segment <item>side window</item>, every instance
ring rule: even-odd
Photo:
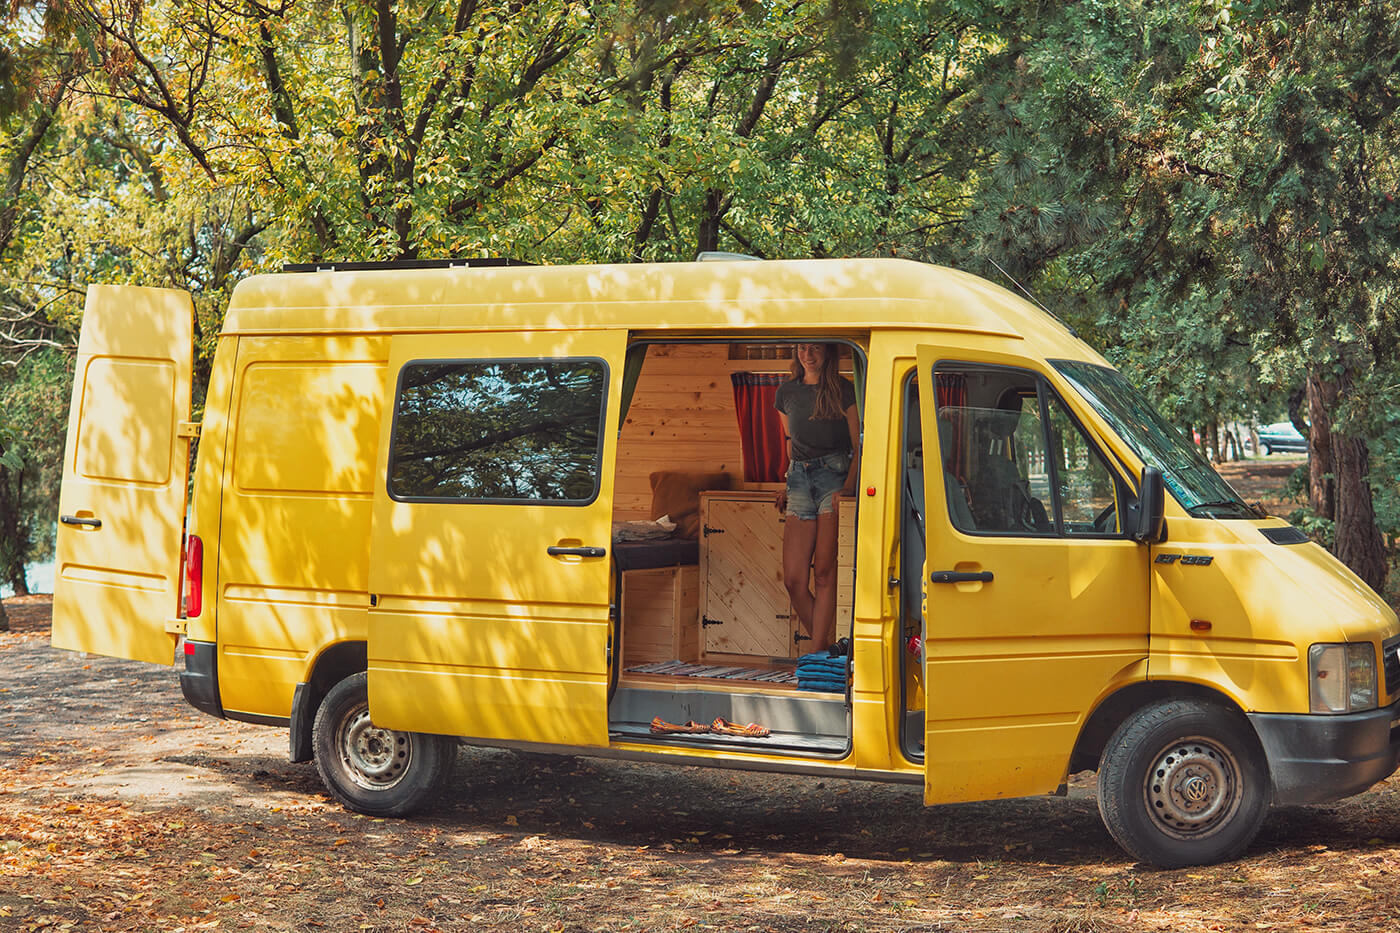
[[[1075,423],[1059,398],[1052,395],[1048,400],[1050,431],[1050,447],[1058,478],[1058,493],[1065,535],[1110,534],[1120,530],[1116,498],[1116,484],[1112,474],[1102,457]]]
[[[388,492],[393,498],[462,501],[588,503],[596,497],[599,487],[607,374],[606,363],[595,359],[553,360],[436,360],[411,362],[400,371],[389,456]]]
[[[1116,487],[1112,472],[1064,407],[1034,372],[1005,368],[979,368],[948,363],[935,371],[939,451],[948,497],[948,513],[955,528],[972,534],[1018,536],[1101,535],[1117,533]]]
[[[1046,505],[1051,499],[1044,427],[1041,422],[1035,374],[1018,370],[958,368],[951,367],[935,371],[939,447],[952,522],[960,530],[981,534],[1052,535],[1055,527]]]

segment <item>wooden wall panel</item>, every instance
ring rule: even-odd
[[[729,360],[727,344],[677,344],[650,346],[620,437],[617,462],[614,517],[616,521],[643,520],[650,517],[651,493],[649,479],[651,472],[666,469],[729,472],[736,487],[743,481],[741,446],[730,375],[738,371],[783,372],[788,364],[783,360]]]

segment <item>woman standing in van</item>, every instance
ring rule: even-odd
[[[795,346],[790,380],[778,388],[775,401],[785,435],[789,460],[786,490],[779,495],[778,508],[787,514],[783,537],[783,580],[802,627],[811,634],[810,651],[828,648],[834,641],[838,526],[834,500],[837,492],[853,496],[858,478],[860,425],[854,385],[839,374],[839,344],[803,343]]]

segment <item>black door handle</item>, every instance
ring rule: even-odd
[[[991,582],[993,578],[993,573],[989,571],[973,572],[943,571],[934,571],[929,578],[934,583],[986,582]]]
[[[589,557],[605,557],[607,552],[605,548],[594,546],[568,547],[559,546],[549,546],[546,553],[551,556],[570,555]]]
[[[81,518],[71,515],[62,515],[61,522],[68,525],[87,526],[95,528],[101,528],[102,524],[101,519],[91,518]]]

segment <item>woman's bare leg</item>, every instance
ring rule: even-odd
[[[793,611],[798,615],[801,631],[814,634],[814,597],[810,587],[810,572],[815,544],[818,532],[819,520],[802,520],[790,514],[785,517],[783,540],[783,582],[788,592]]]
[[[839,526],[836,511],[819,514],[815,522],[816,528],[813,549],[813,581],[814,585],[811,650],[819,650],[830,647],[834,640],[837,587],[837,555]]]

